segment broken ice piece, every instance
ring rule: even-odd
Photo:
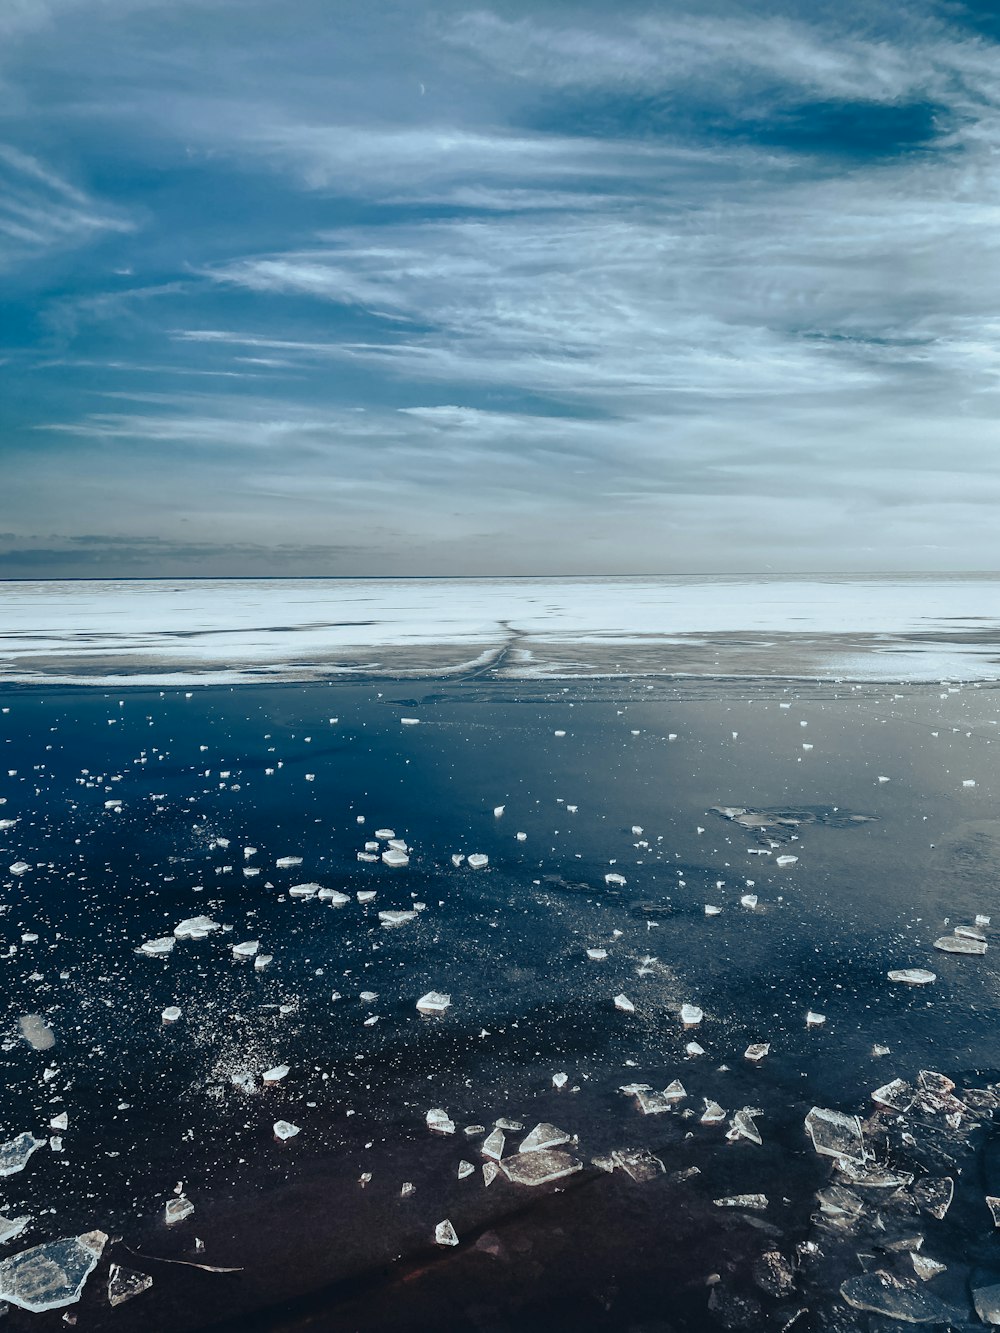
[[[459,1243],[459,1239],[454,1227],[450,1220],[446,1219],[437,1224],[435,1231],[435,1243],[442,1247],[451,1246],[457,1246]]]
[[[582,1163],[563,1150],[540,1149],[524,1153],[520,1152],[500,1162],[500,1168],[512,1183],[530,1186],[537,1186],[561,1179],[582,1169]]]
[[[0,1177],[12,1175],[23,1170],[33,1153],[44,1144],[45,1140],[35,1139],[31,1133],[25,1132],[13,1139],[0,1145]]]
[[[449,1135],[455,1134],[456,1125],[445,1110],[441,1108],[433,1108],[426,1113],[426,1125],[433,1132]]]
[[[552,1084],[558,1091],[565,1087],[568,1081],[568,1075],[562,1072],[558,1072],[552,1076]]]
[[[254,940],[250,940],[232,946],[232,951],[235,957],[246,958],[254,957],[259,952],[259,941]]]
[[[124,1268],[112,1262],[109,1270],[107,1288],[108,1301],[111,1306],[115,1307],[143,1293],[153,1285],[153,1278],[147,1274]]]
[[[587,948],[586,953],[589,960],[596,961],[604,961],[607,957],[607,950],[599,948]]]
[[[790,854],[781,854],[775,858],[775,864],[779,867],[783,867],[794,864],[798,861],[798,857]]]
[[[257,971],[263,971],[273,960],[273,955],[265,954],[258,954],[254,960],[254,969]]]
[[[333,888],[324,887],[319,889],[318,898],[332,906],[338,907],[347,905],[350,901],[349,895]]]
[[[76,1237],[60,1239],[22,1251],[0,1263],[0,1298],[30,1312],[41,1312],[62,1308],[75,1303],[80,1299],[85,1283],[100,1259],[108,1239],[106,1233],[96,1230]]]
[[[726,1111],[715,1101],[705,1098],[705,1109],[700,1119],[700,1124],[715,1124],[722,1123],[726,1117]]]
[[[9,869],[10,873],[17,876],[21,876],[31,869],[30,864],[19,860],[10,865]]]
[[[275,863],[277,868],[293,868],[302,864],[304,859],[300,856],[286,855],[278,858]]]
[[[743,1108],[733,1114],[727,1134],[728,1141],[735,1142],[742,1137],[762,1147],[762,1138],[753,1118],[754,1112],[752,1108]]]
[[[381,858],[382,862],[390,867],[399,868],[406,867],[409,863],[409,857],[406,852],[396,848],[390,848],[383,852]]]
[[[171,1226],[177,1225],[193,1214],[195,1205],[183,1194],[168,1200],[165,1206],[165,1219],[166,1225]]]
[[[493,808],[493,812],[494,816],[498,818],[502,816],[505,810],[505,805],[499,805]]]
[[[685,1048],[686,1054],[691,1057],[697,1057],[705,1054],[705,1049],[696,1041],[688,1042]]]
[[[279,1082],[285,1078],[290,1071],[290,1067],[286,1064],[281,1064],[268,1069],[261,1076],[263,1083],[272,1085]]]
[[[183,939],[200,940],[207,938],[209,934],[221,928],[218,923],[209,917],[202,915],[181,921],[174,929],[174,936],[179,940]]]
[[[462,1159],[458,1164],[457,1173],[458,1180],[464,1179],[475,1173],[475,1166],[466,1160]]]
[[[809,1010],[806,1015],[806,1023],[807,1027],[818,1026],[825,1024],[826,1020],[825,1015]]]
[[[66,1111],[52,1117],[49,1122],[49,1127],[54,1130],[61,1132],[67,1130],[69,1123],[69,1118]]]
[[[473,869],[481,869],[487,867],[489,860],[488,855],[481,853],[474,853],[467,856],[467,862],[468,866]]]
[[[45,1050],[51,1048],[55,1043],[55,1036],[51,1028],[39,1014],[29,1014],[21,1017],[18,1021],[21,1036],[36,1050]]]
[[[914,985],[926,985],[936,981],[936,974],[926,969],[913,968],[891,970],[887,973],[889,981]]]
[[[664,1169],[662,1161],[650,1153],[648,1149],[640,1148],[636,1149],[615,1149],[611,1155],[615,1165],[626,1172],[637,1183],[643,1183],[652,1179],[657,1175],[663,1173]]]
[[[317,897],[321,889],[320,884],[313,882],[304,882],[290,887],[288,891],[289,897],[306,900]]]
[[[937,1177],[929,1176],[917,1181],[913,1188],[914,1197],[917,1204],[923,1211],[939,1220],[943,1219],[951,1205],[954,1195],[954,1180],[950,1177]]]
[[[605,883],[612,886],[625,886],[627,882],[626,878],[620,874],[615,872],[605,874]]]
[[[740,902],[742,906],[748,909],[756,909],[758,902],[758,896],[755,894],[746,894],[741,896]]]
[[[495,1128],[484,1140],[480,1150],[483,1156],[499,1162],[502,1157],[505,1145],[505,1135],[501,1129]]]
[[[416,1188],[413,1182],[406,1181],[401,1185],[400,1196],[402,1198],[408,1198],[413,1196],[416,1192]]]
[[[395,927],[415,920],[417,915],[416,910],[385,910],[378,913],[379,920],[382,926],[389,928]]]
[[[500,1173],[500,1169],[496,1162],[489,1160],[483,1163],[482,1170],[484,1187],[489,1187]]]
[[[635,1011],[635,1006],[623,993],[615,996],[614,1001],[615,1008],[623,1012],[632,1013]]]
[[[443,1014],[451,1005],[451,995],[430,991],[416,1001],[416,1007],[419,1012],[426,1015],[434,1015]]]
[[[945,1271],[947,1266],[917,1252],[910,1252],[910,1258],[916,1275],[923,1281],[927,1281]]]
[[[300,1133],[300,1128],[292,1123],[281,1118],[273,1124],[273,1132],[276,1139],[280,1141],[286,1141]]]
[[[760,1061],[766,1057],[770,1051],[770,1043],[751,1043],[746,1049],[743,1056],[748,1060],[755,1063]]]
[[[139,951],[150,956],[159,956],[169,954],[174,948],[177,940],[172,936],[158,938],[144,942],[140,947]]]
[[[988,945],[984,940],[964,937],[954,934],[950,936],[943,936],[934,941],[933,947],[941,951],[956,954],[981,956],[987,951]]]
[[[4,1243],[15,1238],[22,1233],[25,1228],[33,1219],[29,1216],[9,1218],[0,1214],[0,1243]]]
[[[704,913],[708,916],[716,916],[722,913],[722,908],[718,906],[710,904],[704,904]]]
[[[680,1015],[682,1023],[686,1026],[695,1026],[702,1022],[704,1015],[703,1010],[699,1007],[690,1003],[686,1003],[681,1006]]]
[[[168,1006],[161,1012],[161,1020],[166,1026],[177,1022],[182,1017],[182,1010],[177,1006]]]
[[[768,1207],[768,1200],[766,1195],[758,1193],[751,1193],[720,1197],[712,1201],[716,1207],[738,1208],[762,1211]]]
[[[843,1113],[814,1106],[805,1118],[805,1127],[811,1138],[815,1151],[821,1155],[840,1158],[862,1163],[870,1156],[864,1144],[860,1119]]]
[[[952,1311],[937,1297],[911,1283],[907,1283],[881,1270],[849,1278],[841,1284],[840,1293],[843,1299],[854,1308],[908,1323],[924,1323],[945,1324],[951,1322]]]
[[[870,1098],[877,1104],[901,1113],[907,1111],[912,1105],[915,1099],[915,1092],[912,1086],[901,1079],[897,1078],[873,1091]]]
[[[570,1135],[547,1122],[541,1122],[534,1127],[521,1143],[518,1150],[521,1153],[533,1152],[555,1148],[570,1142]]]

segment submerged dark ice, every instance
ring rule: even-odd
[[[1000,1191],[995,1131],[999,993],[991,926],[999,918],[1000,822],[994,808],[998,707],[991,687],[617,681],[368,683],[175,690],[7,688],[0,698],[4,1105],[0,1153],[0,1291],[10,1328],[60,1325],[65,1312],[85,1328],[553,1329],[866,1328],[883,1319],[959,1328],[1000,1311],[1000,1243],[990,1202]]]

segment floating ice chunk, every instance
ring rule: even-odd
[[[378,855],[363,851],[358,851],[356,857],[359,862],[374,863],[378,861],[379,859]]]
[[[976,780],[972,779],[966,779],[962,781],[962,786],[965,788],[972,788],[976,786]]]
[[[922,1210],[938,1220],[943,1219],[950,1208],[954,1195],[954,1180],[950,1177],[937,1177],[929,1176],[921,1179],[914,1185],[913,1192],[916,1203]]]
[[[22,1171],[33,1153],[43,1146],[46,1140],[36,1139],[30,1132],[24,1132],[15,1138],[0,1145],[0,1177],[12,1175]]]
[[[400,1196],[402,1198],[408,1198],[413,1196],[416,1192],[416,1188],[413,1182],[406,1181],[401,1185]]]
[[[880,784],[884,784],[890,782],[889,776],[879,775],[877,779]]]
[[[278,858],[275,863],[276,867],[281,869],[292,868],[302,865],[304,859],[300,856],[290,855],[285,855]]]
[[[799,857],[789,854],[781,854],[775,858],[775,864],[779,867],[785,867],[797,863]]]
[[[401,725],[408,726],[414,726],[420,724],[421,718],[401,717],[400,720]]]
[[[451,995],[430,991],[416,1001],[416,1009],[422,1014],[431,1015],[443,1014],[451,1005]]]
[[[734,1113],[726,1136],[733,1143],[742,1137],[760,1146],[762,1145],[762,1138],[753,1118],[754,1112],[753,1108],[744,1108]]]
[[[417,915],[416,910],[383,910],[378,913],[380,923],[385,927],[395,927],[415,920]]]
[[[913,1104],[916,1095],[913,1086],[901,1079],[897,1078],[873,1091],[870,1098],[877,1104],[904,1114]]]
[[[665,1113],[672,1109],[672,1102],[660,1092],[651,1090],[639,1089],[634,1094],[639,1109],[645,1115],[653,1115]]]
[[[587,958],[593,961],[604,961],[607,957],[607,950],[600,948],[588,948],[586,951]]]
[[[475,1173],[475,1166],[466,1160],[462,1159],[458,1164],[457,1173],[457,1179],[462,1180]]]
[[[764,1211],[768,1206],[768,1200],[766,1195],[758,1193],[750,1193],[721,1197],[713,1200],[714,1205],[718,1207],[747,1209],[758,1211]]]
[[[0,1215],[0,1244],[16,1238],[33,1219],[29,1216],[10,1218]]]
[[[286,1064],[281,1064],[264,1071],[261,1076],[262,1082],[266,1085],[273,1085],[285,1079],[290,1071],[290,1067]]]
[[[164,1024],[168,1025],[178,1022],[182,1015],[182,1010],[177,1006],[168,1006],[161,1012],[161,1019]]]
[[[501,1169],[512,1183],[528,1186],[538,1186],[561,1179],[581,1170],[583,1163],[561,1150],[539,1149],[532,1151],[518,1153],[500,1162]]]
[[[460,853],[453,853],[451,856],[451,860],[452,864],[455,868],[459,868],[465,860],[465,855]]]
[[[991,921],[991,917],[989,915],[977,914],[975,918],[975,925],[978,927],[984,927],[989,925]]]
[[[961,925],[955,927],[953,932],[955,936],[972,940],[985,941],[986,937],[983,931],[977,926],[967,926]]]
[[[680,1015],[682,1023],[686,1026],[695,1026],[701,1023],[704,1017],[703,1010],[699,1007],[690,1003],[686,1003],[681,1006]]]
[[[459,1245],[459,1238],[451,1221],[446,1219],[437,1224],[435,1231],[435,1243],[442,1247],[455,1246]]]
[[[911,1251],[910,1258],[916,1275],[923,1281],[927,1281],[945,1271],[947,1266],[927,1256]]]
[[[566,737],[566,731],[560,729],[553,732],[554,736],[559,737]]]
[[[333,888],[320,888],[318,895],[319,900],[327,902],[332,906],[340,907],[348,904],[351,901],[349,895]]]
[[[725,1119],[727,1114],[720,1104],[705,1097],[705,1108],[699,1122],[706,1125],[722,1123]]]
[[[826,1016],[811,1010],[806,1013],[806,1023],[807,1027],[820,1026],[826,1023]]]
[[[988,945],[984,940],[960,936],[956,933],[950,936],[943,936],[934,941],[934,947],[941,951],[956,954],[981,956],[987,951]]]
[[[174,936],[168,936],[146,941],[139,947],[139,952],[151,956],[161,956],[171,953],[176,943]]]
[[[635,1011],[635,1006],[623,993],[615,996],[614,1001],[615,1008],[623,1012],[632,1013]]]
[[[563,1072],[557,1072],[552,1077],[552,1084],[558,1091],[565,1087],[568,1081],[568,1075]]]
[[[395,838],[395,831],[390,828],[381,828],[376,830],[374,835],[376,839],[386,840]]]
[[[62,1308],[78,1302],[86,1282],[102,1255],[109,1236],[96,1230],[77,1237],[61,1239],[28,1249],[0,1262],[0,1297],[25,1310],[36,1313]]]
[[[710,904],[705,904],[704,909],[705,916],[716,916],[722,913],[722,908],[718,906]]]
[[[320,891],[321,887],[318,883],[309,882],[307,883],[302,883],[292,886],[288,890],[289,896],[294,898],[309,899],[317,897]]]
[[[383,863],[391,867],[400,868],[407,866],[409,863],[409,857],[407,853],[397,848],[390,848],[382,853],[381,859]]]
[[[520,842],[526,841],[528,835],[524,832],[519,831],[515,835],[516,840]]]
[[[175,928],[173,933],[176,939],[180,940],[184,939],[201,940],[206,938],[212,933],[220,929],[220,925],[208,916],[201,915],[181,921]]]
[[[51,1048],[55,1043],[55,1036],[52,1030],[39,1014],[29,1014],[19,1018],[18,1023],[21,1036],[36,1050],[45,1050]]]
[[[10,865],[9,869],[10,873],[16,876],[23,876],[31,867],[28,863],[19,860]]]
[[[168,1226],[178,1225],[192,1215],[195,1209],[193,1203],[182,1194],[177,1197],[168,1200],[165,1206],[165,1221]]]
[[[546,1122],[540,1122],[530,1132],[520,1144],[518,1151],[524,1153],[553,1149],[569,1143],[571,1138],[569,1134]]]
[[[811,1138],[815,1151],[821,1155],[844,1159],[863,1164],[870,1156],[864,1145],[860,1118],[843,1113],[814,1106],[805,1118],[805,1127]]]
[[[453,1135],[456,1129],[455,1122],[451,1119],[446,1110],[439,1108],[433,1108],[426,1113],[426,1122],[428,1129],[434,1132],[446,1135]]]
[[[480,1150],[483,1156],[498,1162],[502,1159],[506,1141],[503,1129],[495,1128],[485,1139]]]
[[[499,805],[494,808],[493,813],[495,817],[500,818],[504,813],[505,809],[505,805]]]
[[[263,971],[273,960],[273,955],[265,954],[258,954],[254,960],[254,969],[257,971]]]
[[[952,1322],[953,1311],[933,1294],[880,1270],[848,1278],[841,1284],[840,1293],[843,1299],[854,1308],[908,1323],[925,1323],[944,1324]]]
[[[610,872],[605,875],[605,883],[614,886],[624,886],[628,883],[625,877],[615,872]]]
[[[902,969],[890,970],[887,975],[889,980],[893,982],[915,985],[927,985],[936,981],[936,974],[928,970],[919,968]]]
[[[366,990],[359,993],[359,998],[365,1002],[371,1002],[378,999],[378,993],[370,990]]]
[[[686,1044],[685,1051],[688,1056],[693,1057],[701,1056],[705,1054],[705,1050],[697,1041],[693,1041]]]
[[[972,1289],[972,1295],[973,1303],[978,1317],[984,1324],[995,1325],[1000,1324],[1000,1284]]]
[[[153,1279],[150,1275],[121,1267],[119,1264],[111,1263],[108,1276],[107,1293],[109,1304],[114,1308],[152,1288]]]
[[[356,894],[357,901],[361,904],[366,904],[372,901],[377,897],[377,890],[368,890],[366,891],[358,891]]]
[[[746,1049],[743,1056],[748,1060],[754,1063],[759,1062],[769,1054],[770,1050],[770,1043],[751,1043]]]
[[[758,896],[755,894],[746,894],[741,896],[740,901],[742,907],[749,909],[756,909],[758,902]]]
[[[645,1147],[635,1149],[615,1149],[611,1155],[614,1165],[623,1170],[637,1183],[644,1183],[663,1173],[664,1169],[662,1161],[653,1155]]]
[[[67,1112],[64,1112],[52,1117],[49,1122],[49,1127],[54,1130],[61,1132],[68,1129],[69,1119]]]
[[[676,1103],[686,1099],[688,1094],[680,1080],[674,1079],[663,1091],[663,1095],[670,1103]]]
[[[301,1132],[299,1127],[283,1119],[280,1119],[273,1124],[273,1132],[276,1139],[280,1141],[285,1141],[297,1135]]]
[[[1000,1197],[992,1196],[985,1196],[985,1201],[989,1209],[993,1219],[994,1227],[1000,1228]]]
[[[484,868],[488,865],[489,861],[488,855],[481,853],[472,853],[467,858],[467,863],[470,868],[475,869],[480,869]]]

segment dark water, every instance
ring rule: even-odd
[[[945,929],[1000,910],[1000,810],[996,809],[999,699],[993,688],[724,685],[491,686],[469,680],[431,691],[425,683],[151,691],[7,689],[0,721],[0,816],[19,821],[0,835],[4,1020],[2,1134],[47,1137],[49,1117],[68,1112],[62,1153],[43,1148],[0,1188],[0,1212],[34,1221],[4,1252],[98,1228],[119,1239],[107,1254],[154,1277],[153,1289],[113,1310],[102,1297],[104,1264],[73,1311],[82,1329],[617,1329],[708,1328],[706,1278],[717,1273],[740,1288],[762,1248],[791,1249],[809,1235],[814,1193],[830,1176],[802,1129],[812,1104],[866,1114],[870,1089],[923,1068],[986,1078],[1000,1066],[997,957],[949,957],[931,946]],[[480,1141],[461,1130],[501,1118],[551,1122],[577,1137],[585,1169],[554,1188],[482,1183]],[[713,812],[715,806],[798,810],[806,819],[780,847]],[[136,954],[137,946],[201,912],[232,928],[155,959]],[[706,1097],[733,1111],[755,1106],[763,1144],[725,1141],[726,1127],[698,1124]],[[666,1169],[646,1184],[589,1165],[614,1149],[646,1146]],[[644,1117],[620,1086],[638,1081],[660,1088],[679,1077],[689,1095],[672,1114]],[[356,852],[384,826],[413,848],[408,868],[359,863]],[[953,1243],[990,1259],[989,1215],[965,1210]],[[311,880],[352,895],[344,907],[287,898],[288,887]],[[24,1014],[42,1014],[57,1039],[38,1052],[17,1034]],[[232,1079],[285,1062],[291,1071],[277,1087],[248,1092]],[[162,1212],[179,1181],[196,1208],[190,1220],[167,1229]],[[765,1213],[715,1208],[713,1198],[750,1191],[768,1195]],[[892,986],[886,970],[914,966],[938,973],[930,988]],[[262,971],[232,957],[231,944],[254,938],[274,961]],[[429,989],[452,995],[442,1018],[421,1018],[414,1002]],[[61,1315],[11,1311],[8,1328],[61,1327]],[[387,931],[376,913],[425,903],[415,922]],[[458,1134],[431,1135],[424,1121],[429,1107],[447,1108]],[[434,1226],[449,1217],[463,1242],[453,1251],[434,1246]],[[159,1262],[165,1257],[243,1269],[215,1275]],[[685,1032],[677,1014],[684,1001],[702,1007],[705,1021]],[[487,853],[488,870],[452,866],[452,853]],[[772,1043],[759,1065],[742,1057],[749,1042]],[[271,1129],[282,1118],[302,1131],[282,1144]],[[160,1011],[175,1003],[183,1018],[165,1027]],[[288,853],[304,858],[293,870],[274,867]],[[807,1030],[808,1009],[827,1021]],[[463,1157],[477,1174],[457,1179]],[[636,1012],[614,1009],[623,992]]]

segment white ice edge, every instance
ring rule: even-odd
[[[412,676],[456,676],[490,664],[509,646],[501,674],[519,679],[592,679],[615,674],[740,677],[763,674],[788,679],[837,679],[885,681],[986,680],[1000,678],[1000,618],[983,612],[1000,605],[1000,577],[939,577],[756,579],[729,578],[388,580],[209,580],[0,582],[0,679],[14,684],[171,686],[305,680],[402,672],[400,661],[410,649]],[[795,654],[799,640],[809,663],[788,662],[790,670],[732,671],[724,659],[730,647],[720,635],[775,636]],[[718,670],[695,672],[672,670],[669,658],[671,646],[720,649]],[[628,648],[664,651],[664,664],[651,672],[648,660],[628,664]],[[594,650],[622,650],[623,672],[609,672]],[[871,649],[859,651],[837,640],[850,635],[872,636]],[[440,656],[453,649],[457,662],[427,663],[429,650]],[[391,649],[392,662],[370,660]]]

